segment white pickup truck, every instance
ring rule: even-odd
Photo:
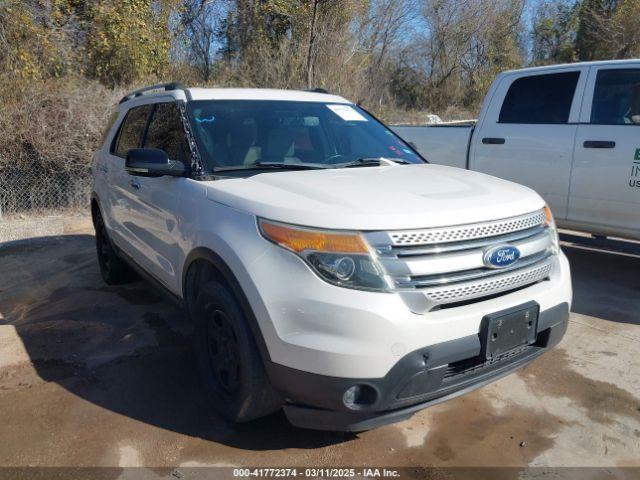
[[[530,187],[542,195],[553,211],[559,226],[600,235],[640,239],[640,60],[625,60],[548,66],[504,72],[496,78],[487,95],[475,125],[395,126],[391,128],[405,140],[413,144],[430,162],[474,170],[517,182]]]

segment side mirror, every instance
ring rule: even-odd
[[[640,125],[640,83],[633,88],[631,100],[631,106],[630,110],[629,117],[634,124]]]
[[[137,149],[132,149],[127,152],[125,164],[125,169],[130,175],[155,177],[167,175],[180,177],[185,175],[185,167],[183,163],[179,161],[173,161],[169,159],[167,154],[164,150],[152,148],[141,148]]]

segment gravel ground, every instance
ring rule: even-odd
[[[64,235],[0,246],[0,467],[39,466],[73,466],[179,468],[206,466],[348,466],[475,467],[479,466],[604,467],[640,466],[640,257],[565,247],[573,268],[575,298],[567,336],[558,347],[518,372],[470,394],[420,412],[408,421],[355,435],[300,430],[290,426],[281,413],[239,427],[226,423],[214,414],[201,391],[182,313],[140,281],[123,287],[108,287],[101,281],[95,259],[93,233],[87,218],[66,226]]]

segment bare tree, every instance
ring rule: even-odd
[[[182,8],[181,24],[188,43],[188,56],[196,68],[202,80],[206,82],[210,80],[219,35],[220,25],[226,11],[226,2],[222,0],[184,0]]]
[[[403,49],[413,36],[410,22],[417,14],[419,6],[417,0],[375,0],[371,4],[362,24],[362,38],[360,47],[367,57],[367,72],[371,85],[371,90],[377,97],[377,103],[382,104],[387,94],[390,70],[396,65],[404,54]]]
[[[522,61],[521,43],[519,36],[524,0],[428,0],[422,10],[422,17],[426,26],[421,41],[416,44],[421,53],[414,68],[422,69],[430,93],[426,96],[432,106],[438,108],[451,104],[475,104],[488,86],[487,82],[501,69],[514,67]]]
[[[307,76],[306,74],[307,82],[307,87],[310,88],[313,86],[313,59],[315,38],[315,34],[317,15],[318,5],[320,0],[312,0],[312,9],[310,25],[309,29],[308,42],[308,46],[306,64]]]

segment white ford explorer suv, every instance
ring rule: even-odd
[[[572,294],[568,262],[559,248],[553,217],[539,195],[525,187],[476,172],[429,164],[383,124],[359,106],[323,91],[289,91],[254,89],[189,89],[177,84],[162,84],[133,92],[122,99],[95,158],[92,208],[100,270],[108,285],[131,280],[133,271],[150,280],[183,306],[194,327],[194,343],[205,386],[216,409],[229,421],[248,421],[282,408],[293,425],[318,429],[359,431],[401,420],[426,407],[454,397],[511,373],[558,343],[566,330]]]

